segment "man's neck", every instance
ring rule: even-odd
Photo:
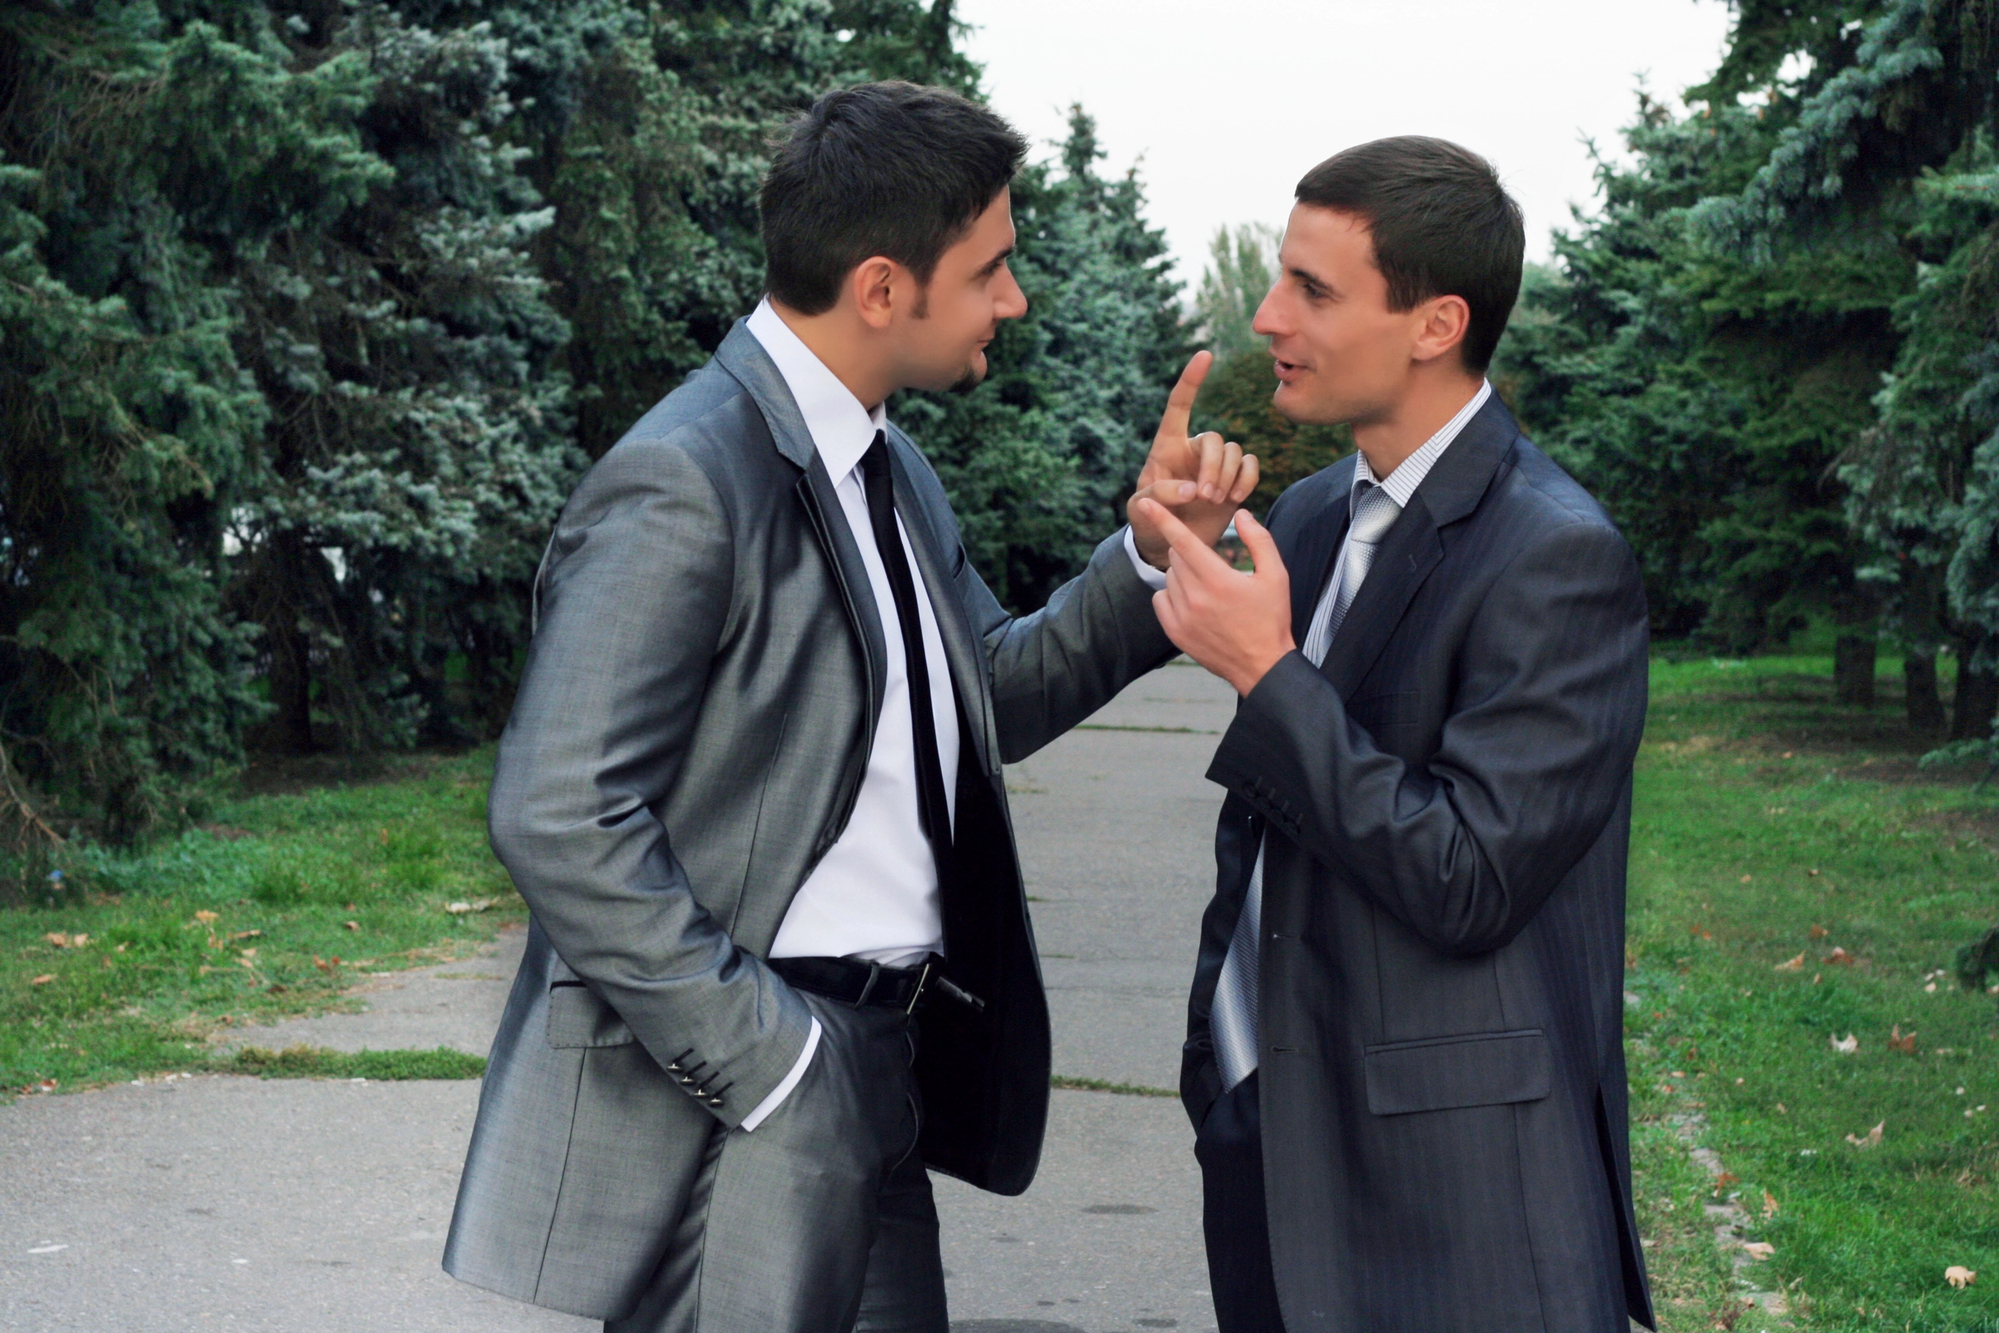
[[[1483,376],[1455,370],[1417,380],[1403,400],[1381,416],[1353,425],[1356,445],[1377,480],[1386,480],[1400,465],[1454,418],[1477,393],[1485,380]]]
[[[773,311],[871,414],[895,388],[887,369],[874,363],[876,358],[871,355],[874,331],[840,305],[820,315],[805,315],[772,299],[770,303]]]

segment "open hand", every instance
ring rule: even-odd
[[[1254,573],[1237,572],[1186,525],[1152,499],[1139,501],[1170,546],[1167,588],[1153,595],[1154,610],[1170,640],[1198,663],[1231,684],[1241,695],[1248,695],[1273,665],[1296,647],[1292,634],[1288,574],[1269,532],[1245,509],[1235,515],[1236,528],[1254,560]]]
[[[1150,500],[1176,517],[1193,536],[1210,550],[1224,533],[1233,514],[1256,487],[1260,473],[1256,458],[1213,431],[1189,438],[1190,416],[1199,388],[1215,359],[1208,351],[1195,353],[1169,396],[1155,440],[1126,509],[1140,555],[1156,568],[1167,569],[1168,542],[1156,523],[1144,511],[1141,502]]]

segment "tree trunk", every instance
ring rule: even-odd
[[[284,534],[273,540],[269,555],[269,569],[274,578],[270,597],[261,617],[270,652],[270,697],[276,711],[270,722],[270,732],[277,748],[287,753],[308,754],[315,748],[311,716],[311,635],[301,626],[299,606],[303,603],[306,574],[304,554],[296,535]]]
[[[1871,707],[1875,701],[1875,683],[1877,648],[1877,637],[1870,627],[1867,633],[1842,634],[1836,639],[1834,655],[1834,687],[1836,703]]]
[[[1973,670],[1964,664],[1973,656],[1967,651],[1960,658],[1960,666],[1954,698],[1951,736],[1952,740],[1974,740],[1990,737],[1995,712],[1999,710],[1999,670],[1988,668]]]
[[[1910,651],[1904,654],[1903,667],[1907,721],[1912,730],[1923,733],[1938,733],[1945,727],[1946,717],[1938,687],[1936,652]]]

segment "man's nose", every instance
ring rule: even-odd
[[[1002,285],[996,305],[996,317],[1002,319],[1012,319],[1024,316],[1029,306],[1023,291],[1009,269],[1003,268],[1000,274]]]
[[[1253,317],[1252,331],[1263,336],[1276,336],[1290,331],[1287,322],[1280,318],[1279,288],[1274,284],[1261,301]]]

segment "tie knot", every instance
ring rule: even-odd
[[[1378,485],[1369,484],[1356,498],[1350,532],[1352,540],[1372,545],[1378,543],[1400,514],[1402,508]]]

